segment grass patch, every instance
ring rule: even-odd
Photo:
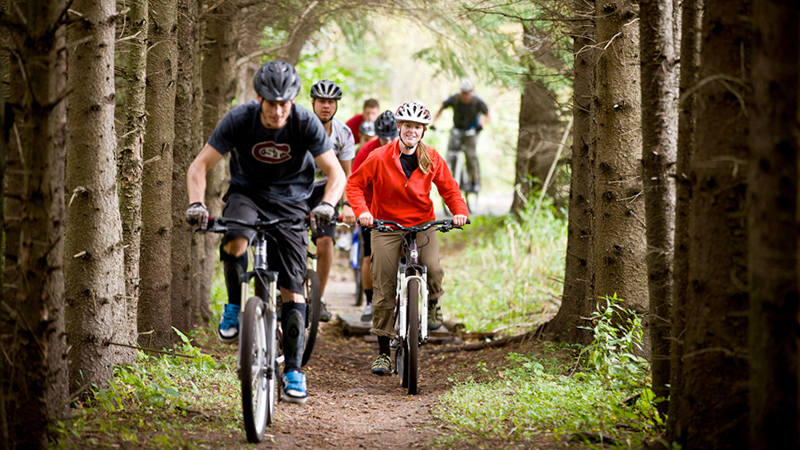
[[[555,215],[550,208],[543,208],[535,219],[532,208],[522,212],[519,219],[500,217],[477,217],[461,231],[440,235],[444,266],[446,270],[444,282],[445,294],[442,298],[442,306],[447,319],[463,323],[469,331],[494,331],[518,334],[534,328],[558,310],[562,288],[567,230],[566,222]]]

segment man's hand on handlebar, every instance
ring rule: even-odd
[[[187,222],[191,225],[199,225],[199,230],[205,231],[208,227],[209,211],[205,205],[201,202],[195,202],[189,206],[185,214]]]
[[[365,227],[372,226],[373,224],[373,216],[368,212],[366,212],[359,216],[358,221],[360,225]]]
[[[350,205],[349,204],[345,204],[342,209],[342,213],[341,217],[343,222],[350,226],[354,226],[356,223],[356,217]]]
[[[312,231],[316,231],[317,227],[325,224],[330,223],[335,213],[334,207],[328,203],[324,201],[320,203],[310,211],[310,227]]]
[[[461,215],[454,215],[452,221],[454,226],[464,226],[467,222],[467,216]]]

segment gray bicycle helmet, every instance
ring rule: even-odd
[[[380,139],[391,140],[398,136],[398,131],[394,114],[390,111],[386,109],[375,121],[375,130],[377,135]]]
[[[312,99],[318,98],[340,100],[343,94],[341,89],[335,82],[328,80],[321,80],[313,85],[310,90],[310,95]]]
[[[366,136],[373,137],[376,133],[375,122],[370,120],[363,120],[359,127],[359,133]]]
[[[273,60],[262,65],[256,73],[254,77],[254,87],[257,94],[265,100],[274,101],[288,101],[294,99],[297,95],[301,87],[301,81],[296,71],[292,65],[284,61],[278,60]]]

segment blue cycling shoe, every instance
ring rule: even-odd
[[[304,404],[308,398],[305,375],[299,371],[296,370],[285,373],[283,377],[285,401],[289,403]]]
[[[222,319],[219,326],[218,335],[219,340],[224,343],[234,343],[238,341],[239,327],[239,320],[238,316],[240,309],[240,305],[230,304],[231,303],[225,305]]]

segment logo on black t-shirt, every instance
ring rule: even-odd
[[[281,163],[291,159],[291,154],[290,156],[291,149],[290,145],[272,142],[272,141],[258,143],[253,147],[252,152],[253,157],[262,162],[273,164]]]

